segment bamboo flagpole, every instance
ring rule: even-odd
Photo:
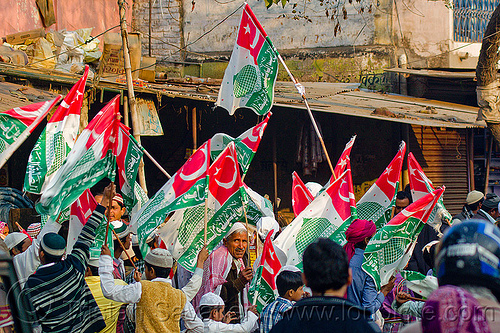
[[[132,259],[125,248],[123,244],[114,230],[112,230],[114,236],[115,236],[119,243],[121,248],[122,248],[128,259],[131,263],[134,269],[137,271],[137,268],[132,260]],[[109,227],[109,224],[108,225]]]
[[[128,40],[127,25],[125,15],[126,10],[125,8],[126,4],[125,0],[118,0],[121,33],[122,37],[122,42],[124,61],[124,66],[126,77],[129,107],[131,115],[133,128],[133,135],[136,141],[140,144],[141,142],[139,128],[139,121],[136,106],[136,102],[133,84],[132,71],[129,51],[128,46]],[[141,158],[138,170],[139,182],[144,191],[147,193],[143,159]]]
[[[249,245],[250,247],[249,233],[248,220],[246,210],[245,203],[242,196],[242,206],[244,214],[245,220],[245,224],[247,232],[247,245],[246,249],[247,257],[247,267],[250,267],[250,258]]]
[[[155,166],[157,166],[160,171],[166,175],[169,180],[172,176],[156,161],[153,157],[145,148],[141,146],[142,149],[145,155],[152,161]]]
[[[329,166],[333,175],[333,178],[336,179],[333,166],[328,153],[323,139],[311,110],[307,99],[305,93],[305,89],[303,85],[299,83],[290,71],[280,54],[277,51],[275,47],[271,43],[271,45],[277,56],[279,60],[287,72],[298,92],[301,96],[307,109],[309,117],[310,117],[312,124],[319,139],[327,160]]]

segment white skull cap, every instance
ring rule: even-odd
[[[240,222],[235,222],[230,229],[226,235],[226,238],[230,236],[232,234],[238,231],[245,232],[247,232],[247,230],[244,224]]]
[[[212,292],[209,292],[201,297],[200,304],[200,306],[222,306],[225,304],[224,303],[221,297]]]
[[[274,238],[279,231],[279,225],[275,219],[271,217],[262,217],[257,223],[256,228],[257,226],[257,231],[262,240],[266,238],[268,233],[272,230],[274,230],[274,233],[272,237]]]

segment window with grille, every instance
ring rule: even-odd
[[[484,32],[491,16],[493,12],[496,8],[499,0],[453,0],[454,7],[453,10],[454,19],[453,17],[454,31],[454,40],[458,42],[482,42]]]

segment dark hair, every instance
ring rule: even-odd
[[[119,239],[114,239],[113,242],[114,247],[115,251],[117,249],[122,249],[122,248],[119,241],[117,240]],[[128,235],[122,238],[120,238],[121,243],[125,245],[126,239],[128,236]]]
[[[57,263],[61,261],[62,260],[62,256],[54,256],[49,254],[45,251],[42,249],[40,249],[44,252],[45,258],[45,264],[52,263]]]
[[[287,271],[283,271],[277,275],[276,280],[276,285],[278,292],[279,296],[283,297],[289,290],[293,290],[294,292],[303,285],[301,274],[298,272]]]
[[[63,237],[65,241],[67,241],[69,229],[69,220],[66,220],[61,223],[61,226],[58,232],[56,233],[58,234],[62,237]]]
[[[213,310],[218,310],[222,308],[222,306],[220,305],[212,306],[214,305],[203,305],[199,307],[201,317],[203,318],[201,319],[205,319],[209,318],[212,311]]]
[[[96,267],[91,265],[86,266],[89,268],[92,274],[92,276],[99,276],[98,271],[98,267]]]
[[[27,238],[24,239],[19,243],[14,246],[13,248],[14,250],[14,248],[18,250],[18,251],[22,253],[22,248],[24,243],[26,239],[29,239]],[[9,253],[12,255],[10,256],[14,256],[14,254],[12,250],[12,249],[10,251],[9,249]]]
[[[365,240],[363,240],[359,242],[354,245],[355,248],[359,248],[360,249],[365,250],[367,246],[367,242],[366,244]]]
[[[401,200],[408,199],[410,204],[412,203],[412,197],[410,193],[405,191],[398,191],[396,195],[396,199]]]
[[[472,204],[466,205],[471,211],[474,211],[478,209],[479,208],[479,204],[482,204],[484,200],[484,198],[483,198],[477,202]]]
[[[141,251],[139,245],[132,245],[132,248],[136,258],[140,260],[143,260],[143,256]]]
[[[320,238],[308,246],[304,252],[303,257],[303,269],[307,282],[307,286],[311,288],[313,292],[323,293],[329,289],[338,290],[348,282],[349,270],[349,266],[346,253],[341,246],[329,239],[324,238]]]
[[[164,278],[168,278],[171,271],[171,268],[157,267],[159,266],[152,265],[146,262],[145,261],[145,265],[148,270],[152,270],[150,269],[153,268],[157,277]]]

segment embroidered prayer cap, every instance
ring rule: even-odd
[[[26,231],[27,231],[28,235],[32,238],[37,238],[37,237],[41,230],[41,223],[33,223],[29,225]]]
[[[17,245],[24,241],[24,240],[29,237],[25,234],[20,232],[11,232],[13,233],[9,233],[5,238],[4,241],[9,250],[11,250]]]
[[[173,258],[169,251],[165,249],[157,248],[152,250],[147,254],[145,258],[145,262],[151,265],[164,268],[171,268],[173,265]]]
[[[60,257],[64,254],[66,246],[66,242],[63,237],[55,233],[48,233],[43,236],[40,244],[43,251],[47,254],[54,257]]]
[[[120,194],[116,193],[112,200],[117,202],[123,206],[124,204],[123,198]]]
[[[232,226],[227,234],[226,234],[225,238],[227,238],[234,233],[238,232],[247,232],[247,230],[244,224],[240,222],[235,222]]]
[[[221,297],[212,292],[209,292],[201,297],[200,304],[200,306],[224,306],[224,302]]]
[[[466,204],[469,205],[479,202],[480,200],[484,198],[484,194],[481,192],[476,190],[472,190],[474,191],[469,192],[466,198]]]
[[[117,238],[122,239],[124,238],[131,233],[127,225],[121,220],[116,220],[111,222],[110,222],[113,226],[115,232],[114,234],[113,232],[113,240],[115,240],[117,239],[115,235],[115,233],[119,237]]]
[[[266,238],[268,233],[272,230],[274,230],[274,232],[272,238],[274,239],[279,230],[279,225],[274,218],[270,217],[262,217],[257,223],[256,228],[257,226],[257,231],[261,239],[265,239]]]

